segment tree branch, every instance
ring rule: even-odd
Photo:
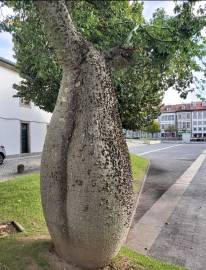
[[[79,1],[77,0],[65,0],[65,3],[67,7],[69,12],[77,5]]]
[[[84,1],[92,5],[97,9],[102,8],[103,6],[103,8],[107,6],[109,1],[103,0],[99,1],[101,0],[86,0]]]
[[[57,53],[58,60],[61,66],[78,66],[85,54],[85,52],[88,48],[87,43],[82,36],[76,29],[73,23],[68,9],[64,0],[49,1],[35,0],[33,2],[39,16],[44,25],[45,28],[48,35],[49,40],[52,44]]]
[[[103,51],[103,54],[106,61],[107,62],[111,65],[113,66],[120,65],[127,65],[131,60],[135,49],[133,48],[126,48],[118,46],[114,47],[105,51]]]
[[[177,43],[173,40],[164,40],[154,36],[150,33],[149,32],[146,28],[147,27],[140,26],[140,30],[144,31],[151,39],[156,40],[160,42]],[[151,26],[149,27],[153,27],[155,26]],[[163,27],[162,29],[164,29]]]

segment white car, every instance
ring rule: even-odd
[[[6,154],[5,147],[2,145],[0,145],[0,165],[2,165],[5,158],[6,158]]]

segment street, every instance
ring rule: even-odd
[[[0,181],[3,179],[18,175],[17,174],[17,167],[19,164],[23,164],[25,167],[25,172],[30,172],[39,170],[40,166],[40,161],[41,159],[39,154],[30,154],[32,155],[22,156],[12,156],[5,159],[3,165],[0,165]]]
[[[206,194],[206,184],[205,179],[206,173],[206,164],[205,155],[206,144],[181,144],[167,143],[151,145],[147,145],[133,142],[128,143],[130,152],[143,156],[150,160],[150,168],[148,174],[135,215],[130,233],[128,237],[127,244],[138,252],[172,263],[183,266],[191,270],[205,270],[206,260],[205,254],[206,250],[206,238],[205,234],[206,228],[206,204],[205,200]],[[9,157],[5,161],[4,165],[0,167],[0,179],[15,176],[17,164],[25,164],[25,171],[32,171],[39,170],[40,166],[40,154],[23,157]]]
[[[206,227],[206,206],[205,199],[206,193],[205,172],[206,166],[205,155],[202,150],[206,149],[206,144],[160,144],[158,145],[147,145],[129,146],[130,151],[136,154],[144,156],[150,160],[151,164],[147,179],[141,195],[139,204],[136,211],[131,232],[128,238],[128,245],[140,252],[163,260],[169,262],[180,265],[192,270],[204,270],[206,263],[205,253],[206,249],[205,233]],[[186,184],[185,178],[188,182]]]
[[[155,145],[142,145],[138,147],[129,147],[130,151],[135,154],[144,156],[149,159],[151,163],[149,172],[143,191],[136,215],[135,219],[136,223],[140,218],[164,192],[168,190],[168,189],[181,175],[191,164],[197,157],[201,153],[204,145],[206,149],[206,144],[175,144],[159,144]]]

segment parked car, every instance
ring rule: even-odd
[[[2,165],[5,158],[6,158],[6,154],[5,147],[2,145],[0,145],[0,165]]]

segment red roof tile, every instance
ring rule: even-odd
[[[185,111],[191,111],[202,110],[206,110],[206,103],[204,102],[193,102],[191,103],[184,104],[168,105],[163,105],[161,109],[161,113],[171,113]]]

